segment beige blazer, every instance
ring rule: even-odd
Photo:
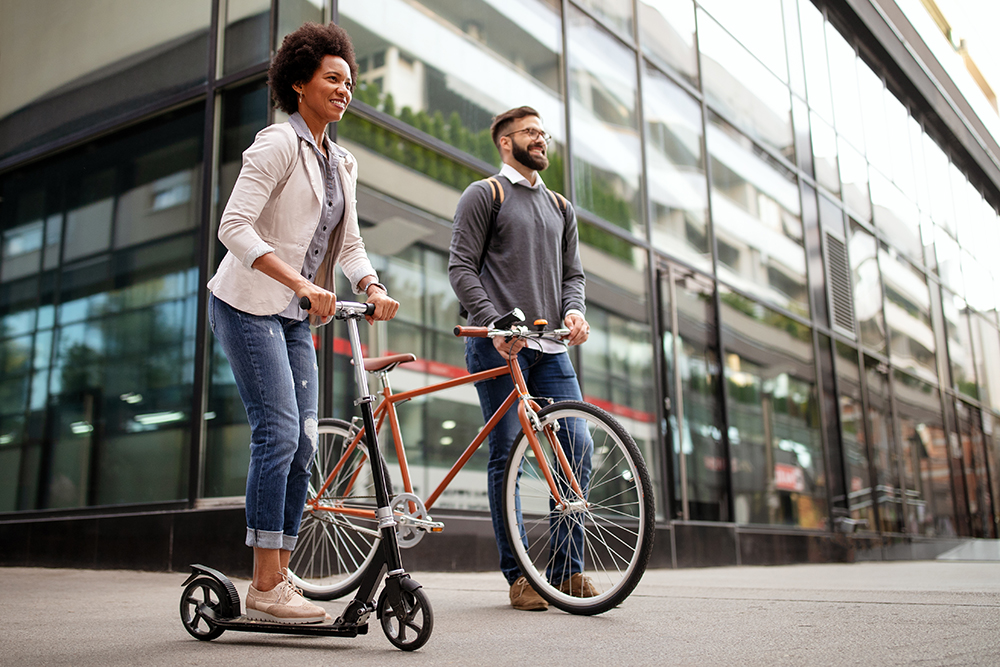
[[[305,255],[314,235],[324,203],[325,194],[322,173],[315,154],[287,122],[269,126],[258,133],[253,144],[244,152],[241,171],[225,209],[218,230],[218,237],[228,251],[207,287],[220,299],[236,308],[255,315],[272,315],[282,312],[292,300],[295,291],[252,267],[253,261],[269,251],[298,271],[302,270]],[[331,236],[326,255],[317,272],[315,284],[332,291],[335,284],[334,267],[339,263],[356,294],[361,294],[358,283],[367,275],[377,275],[369,260],[360,236],[356,205],[357,161],[348,151],[338,165],[345,202],[344,217]]]

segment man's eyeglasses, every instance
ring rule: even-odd
[[[547,144],[551,143],[552,139],[551,135],[535,128],[526,128],[506,134],[502,136],[508,137],[518,133],[524,132],[528,133],[529,138],[532,142],[540,139]]]

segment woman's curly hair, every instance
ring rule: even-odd
[[[341,28],[332,22],[326,25],[308,22],[285,37],[268,70],[268,83],[275,106],[290,115],[298,110],[298,95],[293,88],[294,84],[310,81],[326,55],[340,56],[350,67],[352,86],[357,82],[357,67],[353,46],[349,35]]]

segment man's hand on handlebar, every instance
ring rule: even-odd
[[[570,313],[564,320],[564,324],[570,331],[566,340],[569,346],[580,345],[588,340],[590,329],[589,325],[583,316],[577,313]]]
[[[508,339],[507,337],[500,336],[496,336],[491,339],[495,348],[502,358],[506,360],[515,355],[527,344],[525,339],[516,337]]]

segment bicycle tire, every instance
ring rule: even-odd
[[[611,415],[595,406],[575,400],[551,404],[537,413],[544,428],[537,434],[563,498],[571,501],[564,510],[556,507],[550,488],[538,466],[525,433],[520,433],[510,451],[503,481],[503,520],[508,540],[523,573],[537,592],[553,606],[573,614],[588,615],[600,614],[620,604],[633,591],[643,575],[652,550],[655,518],[654,498],[649,474],[635,441]],[[546,435],[556,423],[559,429],[556,435],[564,450],[575,446],[582,453],[590,449],[591,470],[589,476],[580,466],[585,457],[567,452],[575,477],[583,482],[584,499],[567,486]],[[560,587],[574,571],[588,577],[597,594],[590,597],[573,595],[573,583],[565,593]],[[570,544],[559,529],[573,531],[575,525],[581,544],[565,551],[578,561],[572,566],[567,558],[553,559],[553,544]],[[579,429],[586,425],[588,440]]]
[[[307,503],[305,507],[297,544],[290,557],[289,568],[291,579],[307,597],[318,600],[333,600],[352,592],[359,586],[362,575],[379,547],[378,526],[373,514],[371,520],[315,508]],[[319,504],[374,512],[376,507],[373,478],[365,444],[362,439],[319,499]],[[350,423],[338,419],[320,419],[318,429],[317,446],[307,499],[316,499],[319,490],[343,456],[346,448],[357,433]]]

